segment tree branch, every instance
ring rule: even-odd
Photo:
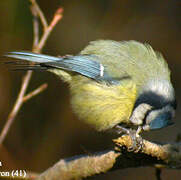
[[[31,10],[33,17],[33,29],[34,35],[33,46],[32,51],[36,53],[40,53],[45,44],[47,39],[51,32],[54,28],[56,24],[60,21],[62,17],[63,9],[59,7],[55,14],[53,19],[50,23],[50,25],[48,25],[45,17],[43,13],[40,8],[36,2],[36,0],[30,0],[31,4],[32,2]],[[32,71],[28,71],[23,78],[22,84],[17,98],[12,110],[9,115],[6,122],[4,127],[0,135],[0,145],[2,144],[7,135],[12,124],[13,123],[16,116],[24,102],[35,96],[37,94],[38,94],[44,90],[45,90],[47,85],[44,85],[39,88],[35,90],[31,93],[27,95],[25,95],[25,94],[31,78],[32,76]],[[38,17],[40,18],[43,28],[44,26],[44,31],[39,42],[39,27]]]
[[[37,95],[43,91],[49,86],[45,83],[46,84],[43,84],[36,89],[31,92],[25,96],[23,98],[23,102],[25,102],[32,98],[32,97]]]
[[[170,144],[166,144],[162,145],[153,143],[143,139],[143,145],[142,149],[138,152],[129,152],[128,150],[133,144],[131,137],[126,135],[114,140],[114,142],[116,145],[115,149],[109,150],[102,152],[96,153],[90,156],[86,155],[76,156],[71,158],[63,159],[56,163],[55,165],[44,172],[36,180],[47,180],[51,179],[58,180],[60,179],[63,180],[80,179],[98,174],[103,173],[117,169],[123,169],[127,168],[136,167],[146,166],[164,168],[164,167],[171,168],[176,168],[181,169],[181,143]]]
[[[2,144],[5,138],[6,137],[11,125],[12,125],[13,122],[23,103],[23,98],[27,88],[32,75],[32,71],[28,71],[24,77],[22,83],[20,91],[15,103],[12,110],[8,116],[6,123],[0,135],[0,145]]]
[[[147,155],[157,159],[159,161],[163,161],[161,164],[162,166],[157,165],[156,167],[163,167],[165,166],[171,168],[176,168],[180,169],[181,167],[181,144],[180,142],[176,143],[163,144],[154,143],[143,139],[143,146],[140,151],[139,153]],[[114,140],[117,146],[116,151],[120,147],[124,147],[124,146],[128,149],[132,147],[133,143],[131,137],[127,135],[126,135]],[[157,164],[159,164],[158,162]]]
[[[38,45],[37,45],[36,49],[42,49],[42,48],[46,42],[48,38],[54,27],[58,22],[59,21],[62,19],[63,15],[62,16],[63,10],[63,8],[59,7],[61,8],[58,8],[54,15],[54,16],[49,26],[47,28],[46,26],[43,34]]]
[[[34,6],[33,5],[31,6],[30,7],[33,17],[33,49],[32,47],[33,51],[38,44],[39,40],[39,24],[38,17],[38,13]]]
[[[47,20],[46,19],[42,11],[36,1],[37,0],[30,0],[30,1],[32,4],[32,6],[34,10],[32,11],[36,12],[40,19],[43,27],[45,32],[48,26]]]
[[[97,174],[105,172],[112,168],[116,161],[116,158],[119,157],[120,153],[117,153],[113,150],[103,151],[105,152],[96,153],[91,156],[86,155],[82,155],[69,158],[62,160],[58,162],[52,167],[47,170],[38,177],[37,180],[50,180],[48,179],[60,180],[58,179],[64,180],[79,179],[83,178]]]

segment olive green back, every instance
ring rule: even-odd
[[[170,72],[168,66],[163,57],[160,53],[154,51],[151,46],[147,44],[143,44],[136,41],[126,41],[118,42],[110,40],[97,40],[99,41],[94,41],[89,44],[85,49],[81,51],[81,54],[93,54],[100,57],[96,60],[102,63],[107,71],[112,77],[119,78],[126,76],[130,76],[137,86],[138,90],[140,89],[139,87],[143,85],[151,79],[161,79],[170,80]]]

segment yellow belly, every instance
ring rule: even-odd
[[[70,90],[71,88],[71,101],[73,110],[78,117],[85,122],[89,124],[98,131],[102,131],[107,130],[113,127],[117,124],[121,123],[125,123],[129,124],[129,118],[132,112],[133,108],[136,98],[136,88],[135,84],[131,80],[127,80],[123,82],[119,85],[113,85],[109,86],[105,84],[101,84],[91,80],[87,78],[82,78],[78,80],[75,79],[71,85]]]

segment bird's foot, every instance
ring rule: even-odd
[[[132,129],[128,129],[123,127],[119,125],[117,125],[116,128],[118,134],[126,135],[124,134],[126,134],[130,136],[132,141],[132,143],[131,147],[128,148],[128,152],[129,151],[139,152],[142,149],[143,145],[143,140],[141,136],[139,135],[142,130],[141,126],[140,128],[139,126],[137,130]]]

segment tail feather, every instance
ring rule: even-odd
[[[46,68],[39,67],[41,68],[33,67],[27,67],[25,68],[19,67],[17,68],[11,68],[12,71],[25,71],[29,70],[38,71],[43,71],[48,69]]]
[[[34,70],[46,70],[49,68],[40,66],[40,64],[33,64],[21,63],[15,62],[17,63],[11,62],[6,62],[4,63],[8,65],[10,70],[16,71],[16,70],[20,71],[23,70],[21,71]]]
[[[10,52],[4,55],[7,57],[9,57],[19,59],[25,60],[38,63],[42,63],[46,62],[57,61],[61,59],[63,58],[60,58],[56,57],[40,54],[34,53],[23,51],[21,52]]]
[[[25,52],[11,52],[6,54],[5,56],[7,57],[24,60],[25,61],[9,61],[5,64],[8,64],[14,66],[14,70],[38,70],[57,69],[75,72],[90,78],[97,80],[106,80],[107,76],[104,70],[105,70],[103,66],[103,65],[96,61],[97,57],[90,55],[67,56],[65,57],[56,57],[45,55],[28,52],[23,51]]]

